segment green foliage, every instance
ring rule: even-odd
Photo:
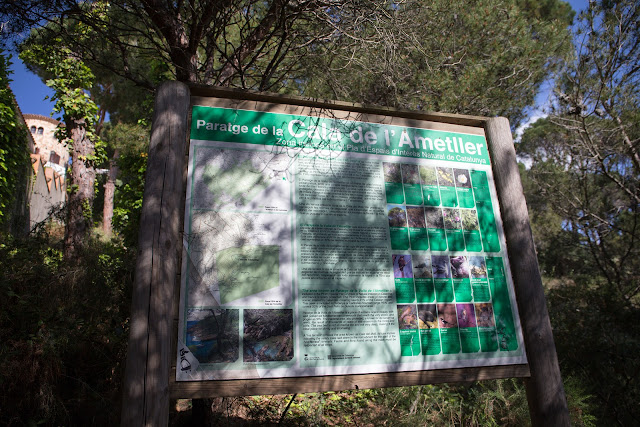
[[[144,139],[144,143],[133,145],[127,149],[122,151],[117,162],[120,169],[119,177],[116,183],[116,188],[114,212],[112,221],[114,230],[122,237],[125,246],[130,247],[136,247],[137,243],[141,210],[144,191],[144,182],[147,165],[147,159],[148,139]]]
[[[365,425],[422,426],[530,426],[529,414],[524,387],[519,379],[504,379],[457,385],[429,385],[380,389],[357,390],[289,395],[259,396],[216,400],[206,402],[207,407],[214,407],[214,412],[211,421],[220,425],[242,421],[250,425],[270,425],[276,423],[293,426]],[[576,382],[571,379],[564,384],[568,395],[572,426],[594,426],[590,399]],[[188,425],[185,417],[175,413],[173,425]],[[181,406],[187,406],[182,402],[177,402]]]
[[[86,91],[92,88],[95,77],[91,69],[76,57],[70,49],[62,44],[62,40],[58,38],[51,40],[39,40],[36,33],[21,48],[20,58],[34,70],[42,76],[47,76],[45,82],[53,91],[54,113],[62,113],[63,120],[68,126],[59,126],[56,132],[56,137],[61,141],[72,147],[74,142],[71,134],[73,127],[69,125],[72,121],[82,121],[86,133],[86,137],[94,143],[95,153],[86,156],[80,160],[94,164],[104,160],[104,145],[95,132],[95,128],[98,118],[98,107]]]
[[[638,222],[640,218],[640,187],[629,157],[621,153],[614,153],[613,142],[616,138],[616,132],[597,131],[590,135],[574,131],[556,123],[551,119],[537,121],[524,135],[518,147],[519,154],[527,156],[534,162],[529,170],[522,170],[525,192],[530,207],[541,262],[545,271],[556,276],[577,274],[594,277],[603,277],[622,300],[632,300],[640,291],[637,279],[640,268],[640,248],[636,243],[639,237]],[[584,119],[586,125],[609,120],[594,117]],[[606,159],[599,160],[598,151],[609,153]],[[597,123],[600,129],[609,127],[609,123]]]
[[[637,381],[637,376],[640,371],[640,326],[637,320],[640,316],[640,309],[636,306],[621,302],[612,290],[596,277],[590,280],[572,281],[566,280],[549,291],[548,298],[551,321],[554,326],[554,336],[564,376],[573,378],[572,387],[578,387],[594,397],[588,401],[592,406],[590,410],[601,426],[617,423],[621,425],[634,425],[640,416],[640,408],[637,403],[640,399],[640,386]]]
[[[640,388],[634,379],[640,368],[640,345],[638,325],[637,277],[639,272],[636,223],[639,219],[635,203],[626,204],[624,192],[596,168],[588,167],[591,160],[579,151],[575,136],[570,131],[547,120],[539,121],[525,133],[519,148],[520,153],[527,153],[534,161],[530,169],[521,169],[539,260],[549,292],[547,296],[556,345],[563,375],[572,379],[571,386],[592,397],[586,401],[576,398],[575,405],[588,404],[591,417],[584,423],[632,425],[640,415],[637,410]]]
[[[585,423],[604,425],[635,425],[640,415],[637,402],[640,398],[640,387],[636,379],[640,370],[640,328],[637,320],[640,316],[640,247],[637,243],[640,236],[640,156],[638,152],[640,99],[639,95],[640,55],[638,48],[640,5],[637,1],[593,1],[580,15],[576,32],[576,54],[558,76],[553,114],[537,122],[525,132],[517,148],[519,155],[531,161],[530,169],[520,168],[531,219],[536,247],[548,290],[547,298],[561,368],[565,378],[571,378],[565,384],[567,394],[578,412],[586,405],[590,414]]]
[[[131,286],[136,255],[115,242],[91,241],[76,262],[68,263],[62,259],[61,229],[42,230],[27,240],[16,240],[7,235],[2,236],[3,243],[0,247],[0,361],[0,407],[0,424],[7,425],[32,424],[61,425],[117,425],[119,421],[120,385],[126,349]]]
[[[26,192],[26,175],[29,170],[29,163],[27,139],[27,129],[19,123],[15,110],[13,94],[8,86],[10,82],[9,74],[10,57],[5,56],[4,52],[0,49],[0,225],[5,225],[11,218],[14,203],[17,194]],[[19,188],[21,183],[24,183],[25,188]]]
[[[527,108],[533,105],[540,86],[571,49],[568,27],[574,14],[567,3],[555,0],[540,2],[520,0],[411,0],[391,4],[386,12],[389,19],[385,20],[381,11],[375,19],[363,21],[357,32],[336,37],[340,50],[331,45],[314,45],[307,62],[308,68],[304,77],[296,82],[304,94],[408,109],[493,116],[503,115],[509,118],[512,126],[517,126],[524,116]],[[363,42],[353,42],[359,37]]]

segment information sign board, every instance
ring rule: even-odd
[[[251,102],[241,104],[226,99],[196,98],[192,108],[176,371],[176,381],[271,378],[393,372],[527,363],[488,148],[483,129],[399,118]]]

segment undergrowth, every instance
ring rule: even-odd
[[[463,384],[431,385],[333,392],[207,399],[200,401],[177,400],[172,411],[171,424],[177,426],[198,425],[274,425],[297,426],[432,426],[531,426],[524,386],[520,379],[504,379]],[[594,419],[591,415],[590,399],[574,380],[564,382],[568,397],[572,426],[594,426]],[[202,406],[203,402],[209,412],[206,418],[193,413],[195,403]]]
[[[62,256],[62,229],[54,227],[40,230],[36,235],[24,240],[17,240],[8,235],[2,236],[0,247],[0,344],[0,425],[7,425],[118,425],[120,415],[119,409],[122,365],[125,358],[128,333],[128,316],[135,255],[115,241],[104,242],[93,238],[78,261],[72,264],[66,263]]]
[[[3,234],[0,248],[0,425],[119,425],[120,415],[121,383],[128,336],[128,323],[135,254],[117,240],[91,239],[78,261],[72,264],[65,262],[62,255],[63,229],[54,225],[23,241]],[[434,385],[351,391],[209,399],[173,402],[171,425],[285,425],[332,426],[336,425],[381,426],[449,425],[458,426],[518,426],[530,424],[524,388],[521,380],[507,379],[464,384]],[[570,377],[565,382],[573,426],[594,425],[594,400],[578,380]]]

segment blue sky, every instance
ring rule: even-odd
[[[14,73],[9,77],[13,80],[10,85],[17,100],[19,106],[23,114],[38,114],[46,116],[50,116],[53,109],[53,101],[43,99],[47,96],[51,96],[53,92],[43,83],[39,77],[27,70],[18,57],[15,54],[12,59],[13,64],[11,68]],[[542,107],[548,101],[550,87],[546,87],[537,98],[538,107]],[[588,5],[588,0],[568,0],[574,10],[580,10]],[[531,112],[531,118],[540,116],[539,108]]]
[[[11,59],[12,64],[11,69],[14,73],[8,77],[13,80],[10,85],[15,96],[19,106],[23,114],[38,114],[46,116],[50,116],[53,109],[53,102],[43,99],[47,96],[51,96],[54,92],[45,85],[39,77],[27,70],[15,53]]]

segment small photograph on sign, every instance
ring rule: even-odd
[[[482,327],[494,327],[495,325],[493,307],[491,303],[476,303],[475,306],[476,316],[477,322],[477,326]]]
[[[470,270],[473,279],[480,279],[487,278],[487,270],[486,263],[484,257],[480,256],[473,256],[469,258]]]
[[[462,225],[464,230],[479,230],[479,225],[476,210],[474,209],[467,210],[466,208],[461,211],[461,217]]]
[[[435,167],[422,166],[422,164],[419,168],[419,172],[421,180],[423,185],[438,185],[436,171]]]
[[[243,313],[244,317],[243,340],[243,362],[250,362],[288,361],[292,359],[294,354],[293,335],[293,310],[289,309],[245,309]]]
[[[423,279],[432,278],[431,257],[423,255],[413,255],[414,263],[413,270],[414,274],[414,278],[419,279]]]
[[[407,217],[405,209],[403,206],[388,205],[387,209],[388,213],[389,227],[407,227]]]
[[[442,186],[447,186],[454,187],[455,183],[452,169],[448,168],[438,167],[437,170],[439,185]]]
[[[441,208],[433,207],[425,207],[425,215],[428,227],[431,228],[444,229],[444,223],[443,216]]]
[[[409,227],[416,228],[426,228],[425,218],[424,213],[424,208],[420,206],[407,206],[407,215],[408,219]]]
[[[412,278],[413,276],[411,255],[392,255],[393,266],[394,270],[394,278]]]
[[[474,310],[474,305],[469,303],[465,304],[457,304],[456,307],[459,327],[463,328],[474,327],[476,326],[476,320]]]
[[[439,279],[450,278],[451,276],[449,262],[449,256],[432,256],[432,265],[433,277]]]
[[[469,171],[465,169],[454,169],[453,174],[454,172],[456,186],[459,187],[467,188],[471,188],[471,181],[469,173]]]
[[[465,256],[451,256],[450,258],[452,278],[456,279],[469,278],[469,265],[467,260]]]
[[[420,178],[419,174],[418,165],[412,164],[402,164],[401,168],[402,170],[402,174],[403,182],[407,184],[420,184]]]
[[[419,329],[431,329],[438,328],[438,324],[436,306],[435,304],[418,304],[418,323]]]
[[[458,326],[457,322],[458,316],[455,304],[438,304],[437,306],[439,319],[439,323],[441,328],[454,328]]]
[[[397,308],[399,327],[401,329],[417,329],[417,314],[416,305],[398,305]]]
[[[190,309],[187,314],[186,345],[196,359],[201,363],[228,363],[236,361],[239,356],[239,309]]]
[[[390,163],[384,162],[383,164],[384,178],[385,182],[402,183],[402,179],[401,170],[400,164],[396,163]]]
[[[461,216],[460,209],[456,209],[444,208],[443,211],[444,223],[445,229],[451,230],[458,229],[462,229],[462,220]]]

